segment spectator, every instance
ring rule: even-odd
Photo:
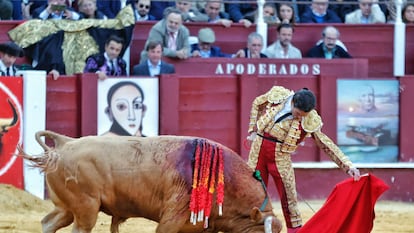
[[[144,93],[141,87],[134,82],[128,81],[122,81],[115,84],[108,90],[107,97],[107,107],[105,108],[105,112],[108,116],[112,124],[109,130],[101,135],[103,136],[131,136],[146,137],[142,133],[143,127],[142,123],[147,107],[144,103]]]
[[[139,21],[152,21],[157,19],[149,13],[151,6],[151,0],[135,0],[135,8],[134,12],[137,23]]]
[[[191,1],[189,0],[176,0],[176,8],[181,12],[183,16],[184,22],[206,22],[209,20],[208,19],[207,15],[200,13],[198,9],[194,7],[193,6]]]
[[[277,12],[275,4],[268,2],[270,3],[265,3],[263,7],[263,12],[264,22],[268,24],[275,24],[280,23],[279,19],[277,16]],[[258,14],[257,10],[253,13],[245,16],[245,18],[257,24],[258,19],[257,21]]]
[[[204,58],[217,57],[232,57],[232,55],[230,54],[226,54],[221,52],[221,49],[217,46],[213,46],[213,45],[215,41],[215,35],[214,31],[210,28],[203,28],[199,30],[198,35],[198,39],[199,43],[198,44],[194,44],[190,47],[192,47],[191,52],[193,57],[200,57]]]
[[[164,10],[170,7],[174,7],[175,6],[175,2],[173,1],[151,1],[151,6],[149,14],[154,16],[156,19],[157,20],[162,20],[164,17]]]
[[[84,73],[97,73],[100,80],[104,80],[110,76],[126,76],[126,62],[119,56],[123,48],[124,44],[124,40],[116,35],[112,35],[106,40],[105,47],[105,52],[96,54],[89,56],[86,60],[86,64],[84,69]]]
[[[98,10],[97,9],[97,4],[96,0],[78,0],[78,7],[81,18],[90,19],[108,19],[108,17],[102,12]]]
[[[329,0],[312,0],[312,2],[311,6],[306,8],[305,12],[301,15],[300,22],[303,23],[342,23],[342,21],[335,11],[328,9],[329,4]]]
[[[22,19],[24,20],[28,20],[32,19],[32,14],[34,8],[36,8],[32,5],[35,4],[31,1],[30,1],[26,4],[23,3],[21,6],[22,8],[21,14],[22,12]]]
[[[340,34],[339,32],[335,27],[331,26],[326,26],[322,33],[322,43],[321,43],[310,49],[308,53],[307,52],[307,57],[324,58],[328,59],[337,58],[352,58],[350,54],[343,48],[341,46],[337,45],[337,40],[338,42]]]
[[[222,0],[207,0],[205,4],[204,9],[201,9],[200,12],[207,15],[208,17],[208,22],[213,23],[217,23],[221,24],[226,27],[230,27],[232,23],[233,22],[229,19],[229,15],[225,12],[220,10],[222,7]]]
[[[392,0],[387,0],[389,1],[385,1],[385,10],[388,24],[389,23],[395,23],[397,13],[396,10],[396,5],[394,1]]]
[[[402,19],[404,23],[409,24],[414,24],[414,3],[409,3],[405,4],[402,10]]]
[[[15,60],[16,62],[17,57],[23,57],[24,53],[23,49],[16,44],[12,42],[5,42],[7,43],[0,44],[0,75],[3,76],[16,76],[17,68],[15,65]]]
[[[345,23],[356,24],[364,24],[381,23],[385,23],[386,21],[384,13],[382,11],[379,6],[377,2],[377,0],[359,0],[359,8],[361,9],[358,9],[346,15],[345,19]]]
[[[66,0],[48,0],[48,2],[34,10],[33,13],[32,18],[43,19],[41,20],[52,19],[62,19],[79,20],[80,18],[80,14],[78,14],[75,10],[71,8],[67,5]]]
[[[190,56],[190,45],[188,40],[189,36],[189,31],[183,24],[183,18],[182,14],[178,9],[172,8],[167,8],[164,19],[158,22],[151,28],[145,47],[145,49],[150,41],[161,41],[163,46],[163,55],[171,58],[186,59]],[[141,51],[141,63],[147,59],[147,51]]]
[[[148,59],[142,63],[134,66],[133,69],[133,75],[142,76],[149,76],[153,77],[162,74],[170,74],[175,73],[175,68],[172,64],[162,61],[162,55],[163,51],[162,43],[158,41],[150,41],[147,46],[146,49],[148,55]]]
[[[346,15],[360,8],[359,7],[359,6],[355,4],[357,2],[354,0],[336,0],[334,4],[331,0],[331,2],[329,5],[329,9],[330,9],[336,12],[336,13],[340,18],[342,22],[345,22],[345,19]]]
[[[12,19],[15,20],[22,20],[23,18],[22,12],[23,10],[22,6],[24,5],[24,4],[22,0],[11,0],[13,5],[13,10]]]
[[[295,16],[295,12],[293,6],[289,3],[285,3],[285,2],[279,4],[278,17],[280,22],[285,23],[294,24],[296,23]]]
[[[9,0],[0,0],[0,20],[10,20],[12,19],[13,9],[13,5],[11,1]]]
[[[281,23],[277,28],[277,40],[264,51],[266,52],[264,52],[268,58],[292,58],[290,59],[299,58],[297,59],[302,58],[302,55],[300,50],[295,47],[291,44],[292,39],[294,30],[292,25],[287,23]]]
[[[225,8],[226,12],[228,12],[232,21],[237,23],[241,23],[246,27],[250,27],[253,22],[249,20],[245,19],[245,16],[250,14],[256,10],[257,9],[257,5],[256,3],[252,3],[248,2],[251,0],[230,0],[226,3],[225,4]]]
[[[272,24],[280,23],[277,12],[275,4],[271,3],[265,3],[263,7],[263,14],[265,23]],[[257,23],[257,15],[256,18],[255,22]]]
[[[47,0],[28,0],[27,3],[23,4],[22,5],[22,13],[23,19],[24,19],[28,20],[33,18],[33,16],[34,10],[44,5],[47,5]]]
[[[259,34],[257,32],[253,32],[249,34],[247,44],[247,48],[242,49],[237,52],[235,56],[236,57],[256,58],[267,58],[266,54],[261,53],[263,46],[263,37]]]

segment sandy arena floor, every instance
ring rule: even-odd
[[[41,226],[40,221],[47,213],[53,209],[53,204],[49,201],[42,200],[28,193],[8,185],[0,184],[0,233],[37,233],[41,232]],[[378,201],[375,208],[376,217],[374,225],[373,233],[414,233],[414,203],[407,203],[384,201]],[[121,225],[120,230],[121,233],[151,233],[155,232],[156,223],[142,218],[134,218]],[[109,233],[110,217],[104,214],[101,214],[94,229],[93,233]],[[305,221],[314,214],[309,206],[302,202],[300,208],[304,216]],[[309,201],[308,204],[315,210],[319,209],[324,201]],[[281,219],[282,213],[279,207],[279,203],[274,203],[276,213]],[[71,233],[71,228],[70,226],[58,231],[64,233]]]

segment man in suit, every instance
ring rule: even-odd
[[[15,60],[16,62],[17,57],[23,57],[24,55],[23,49],[16,44],[12,42],[5,42],[7,43],[0,44],[0,75],[3,76],[16,76],[17,68],[15,65]]]
[[[340,34],[339,32],[335,27],[331,26],[326,26],[322,33],[322,43],[318,44],[309,50],[306,56],[306,57],[321,58],[331,59],[334,58],[352,58],[350,54],[343,48],[341,46],[337,45],[337,40],[338,42]]]
[[[135,0],[135,8],[134,12],[135,16],[137,22],[142,21],[155,21],[156,19],[153,15],[149,14],[151,7],[151,0]]]
[[[192,47],[192,51],[191,52],[193,57],[201,57],[205,58],[216,57],[233,57],[231,56],[233,55],[229,54],[222,53],[220,47],[216,46],[213,46],[213,45],[215,41],[215,35],[214,31],[210,28],[203,28],[199,30],[198,35],[198,39],[199,43],[198,44],[194,44],[190,47]]]
[[[300,22],[303,23],[342,23],[342,21],[335,11],[328,9],[329,5],[329,0],[312,0],[312,2],[311,6],[306,7],[306,9],[302,14],[300,18]]]
[[[148,59],[145,61],[133,67],[133,75],[142,76],[150,76],[152,77],[157,76],[161,74],[168,74],[175,73],[175,67],[171,64],[168,63],[161,60],[163,50],[162,43],[158,41],[150,41],[147,46],[146,49],[148,55]]]
[[[106,40],[105,47],[105,52],[96,54],[89,56],[86,60],[86,64],[84,70],[85,73],[97,73],[100,80],[104,80],[109,76],[123,76],[127,75],[126,70],[126,62],[119,56],[122,50],[124,45],[124,40],[116,35],[112,35]]]
[[[267,56],[263,53],[261,53],[261,52],[263,48],[263,38],[260,34],[256,32],[253,32],[248,35],[247,42],[247,47],[243,49],[241,49],[236,53],[234,57],[241,58],[267,58]]]
[[[165,15],[164,19],[156,23],[151,29],[147,40],[144,48],[146,48],[150,41],[161,41],[163,48],[163,56],[170,57],[170,58],[187,59],[190,55],[190,45],[188,40],[189,34],[188,28],[183,25],[184,20],[182,13],[178,9],[172,8],[167,8],[164,15]],[[144,62],[147,58],[147,50],[142,50],[140,59],[141,57],[140,63]]]
[[[384,14],[381,9],[376,0],[359,0],[359,9],[356,10],[346,15],[345,19],[345,23],[356,24],[362,24],[381,23],[385,23],[386,19]]]
[[[182,14],[184,18],[184,22],[208,22],[208,16],[202,13],[194,6],[193,7],[193,2],[189,0],[176,0],[175,3],[175,8],[179,10]]]
[[[208,22],[211,23],[217,23],[221,24],[226,27],[230,27],[232,24],[232,20],[229,19],[230,16],[225,12],[223,10],[222,12],[223,4],[222,0],[206,0],[204,8],[200,10],[200,12],[207,15],[208,17]]]

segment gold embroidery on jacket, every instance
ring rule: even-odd
[[[257,126],[256,124],[260,117],[262,117],[269,109],[273,108],[274,105],[278,105],[288,98],[290,96],[294,94],[294,92],[283,87],[279,86],[274,86],[269,91],[264,94],[257,97],[255,99],[252,104],[252,108],[251,110],[249,123],[249,127],[248,131],[249,133],[255,131]]]

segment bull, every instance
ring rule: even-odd
[[[2,139],[3,135],[9,131],[9,129],[16,125],[18,121],[18,116],[16,108],[14,106],[10,100],[11,99],[7,99],[8,102],[12,110],[13,114],[14,115],[10,118],[0,118],[0,153],[1,151],[3,146]]]
[[[75,139],[49,131],[36,132],[36,139],[45,151],[41,156],[32,156],[21,151],[22,156],[44,172],[49,192],[49,197],[56,207],[41,220],[43,233],[50,233],[74,223],[72,232],[91,232],[97,220],[100,211],[112,216],[110,233],[119,233],[119,224],[132,217],[143,217],[158,222],[156,233],[174,233],[223,232],[254,233],[265,232],[280,232],[282,227],[281,222],[276,218],[264,187],[260,181],[252,176],[252,171],[238,154],[218,143],[204,138],[177,136],[137,137],[120,136],[114,137],[88,136]],[[42,141],[43,137],[52,139],[53,148]],[[205,188],[204,192],[196,192],[199,187]],[[202,209],[198,208],[201,203],[206,203]],[[223,196],[219,196],[221,186],[222,191]],[[199,202],[202,198],[206,202]]]

